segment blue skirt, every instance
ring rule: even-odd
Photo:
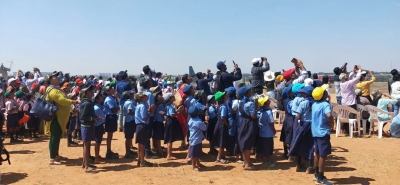
[[[105,134],[104,128],[104,124],[100,125],[95,127],[95,137],[94,139],[97,144],[101,144],[103,137],[104,132]]]
[[[125,122],[124,127],[125,140],[126,139],[133,139],[134,135],[134,134],[136,131],[136,125],[134,120],[127,122]]]
[[[273,137],[267,137],[269,138],[263,137],[259,137],[258,140],[258,144],[256,149],[256,153],[262,155],[264,157],[269,157],[273,155],[274,144]]]
[[[30,129],[34,129],[39,127],[40,123],[40,119],[36,116],[32,114],[29,114],[29,118],[30,117],[27,123],[27,128]]]
[[[170,117],[168,116],[166,120],[166,123],[164,131],[164,144],[171,143],[172,143],[175,141],[184,140],[184,138],[181,125],[176,117]]]
[[[209,124],[207,128],[206,138],[208,141],[212,141],[214,135],[214,131],[217,123],[218,121],[217,117],[214,118],[209,120]]]
[[[284,143],[289,144],[292,142],[293,136],[293,123],[296,119],[297,121],[296,117],[290,114],[286,114],[285,118],[283,122],[282,130],[281,132],[280,141]]]
[[[10,128],[14,128],[19,126],[19,122],[18,115],[17,113],[13,114],[7,114],[7,127]]]
[[[242,152],[246,150],[251,150],[253,147],[256,141],[258,124],[257,120],[247,119],[249,118],[242,117],[241,123],[239,128],[238,129],[238,143],[240,151]]]
[[[219,119],[214,130],[214,133],[212,141],[213,146],[217,147],[218,148],[226,148],[227,144],[226,145],[228,138],[228,128],[221,119]]]
[[[314,138],[312,137],[311,124],[310,122],[303,122],[301,121],[298,125],[296,130],[294,134],[293,141],[291,142],[290,149],[288,155],[289,156],[299,156],[303,158],[308,160],[312,160],[314,158],[313,155]]]
[[[156,140],[164,140],[164,126],[163,122],[154,121],[153,127],[152,138]]]
[[[193,146],[190,146],[190,148],[189,153],[190,157],[195,158],[200,158],[202,155],[202,143],[200,143]]]

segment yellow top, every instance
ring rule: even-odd
[[[361,90],[362,92],[362,96],[369,96],[370,94],[370,86],[374,81],[375,83],[376,78],[373,76],[370,81],[360,81],[360,82],[356,84],[356,88]]]
[[[46,101],[48,101],[54,103],[58,108],[56,115],[58,119],[59,126],[63,129],[65,129],[67,124],[69,120],[70,112],[70,108],[73,101],[66,96],[62,91],[56,88],[53,88],[49,93],[48,91],[53,87],[48,87],[46,90],[48,93],[46,97]],[[47,121],[46,123],[45,134],[50,134],[50,126],[52,121]]]

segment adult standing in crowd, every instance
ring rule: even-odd
[[[391,76],[388,80],[388,88],[389,94],[393,93],[391,92],[392,88],[391,87],[392,83],[394,83],[393,77],[398,74],[399,74],[397,70],[396,69],[392,69],[390,73],[391,73],[392,77]]]
[[[262,57],[260,58],[254,58],[252,61],[253,66],[251,70],[252,78],[252,85],[253,93],[259,94],[260,96],[263,92],[264,82],[264,72],[268,71],[270,68],[269,64],[266,57]]]
[[[209,85],[209,82],[212,82],[213,78],[213,74],[212,74],[210,69],[207,69],[207,76],[205,76],[202,72],[198,72],[196,75],[198,79],[197,86],[198,90],[203,90],[206,95],[206,96],[211,95],[212,95],[211,89]]]
[[[60,141],[63,131],[66,127],[69,120],[70,109],[72,104],[78,104],[81,102],[78,100],[74,100],[68,99],[65,95],[59,88],[60,81],[58,77],[59,73],[54,73],[47,76],[46,79],[49,85],[46,90],[47,94],[46,101],[53,102],[58,108],[55,117],[50,121],[46,122],[46,126],[50,132],[49,148],[50,154],[50,159],[49,164],[52,165],[57,164],[61,164],[61,162],[64,158],[59,155],[59,149]]]
[[[269,98],[273,98],[276,99],[275,88],[276,87],[275,80],[275,76],[273,72],[271,71],[267,71],[265,74],[264,78],[265,82],[265,83],[267,94]]]
[[[348,106],[354,109],[356,109],[357,103],[356,98],[355,91],[354,87],[361,77],[361,66],[357,65],[353,70],[348,77],[346,73],[344,73],[340,74],[339,78],[341,82],[340,85],[341,89],[342,101],[342,105]],[[343,127],[342,126],[343,130],[347,135],[348,133],[348,127],[344,126]],[[350,118],[354,118],[354,115],[350,114]]]
[[[153,87],[157,86],[157,82],[153,80],[152,73],[152,72],[151,68],[147,65],[145,66],[144,66],[141,75],[140,73],[140,77],[145,77],[149,78],[152,82],[152,87]],[[138,82],[137,86],[138,92],[142,92],[143,90],[143,86],[142,88]]]
[[[367,80],[366,75],[367,75],[367,71],[362,71],[360,81],[356,84],[356,88],[361,90],[362,92],[362,96],[366,98],[371,102],[372,100],[370,94],[370,86],[376,79],[372,72],[373,71],[368,71],[368,73],[371,77],[371,80]]]
[[[116,89],[119,96],[119,104],[120,110],[124,110],[123,109],[124,102],[122,102],[122,96],[123,92],[127,91],[131,91],[132,89],[131,83],[128,82],[128,76],[127,71],[120,71],[118,75],[120,79],[121,80],[116,83]],[[123,113],[124,112],[120,111],[118,116],[119,124],[119,131],[122,132],[123,132],[124,124],[123,117]]]
[[[242,78],[242,76],[241,69],[239,68],[237,63],[234,64],[234,70],[230,73],[227,72],[227,66],[225,65],[225,61],[219,61],[216,66],[219,71],[218,73],[217,71],[217,77],[216,82],[218,87],[219,88],[215,90],[219,91],[224,92],[225,89],[229,87],[233,87],[234,86],[233,83],[235,81],[241,80]]]
[[[27,88],[30,90],[33,84],[33,83],[37,83],[40,77],[42,77],[42,75],[39,69],[37,68],[33,68],[34,73],[29,72],[29,71],[25,73],[26,83]]]
[[[337,104],[341,105],[342,101],[341,90],[340,82],[341,82],[339,77],[341,73],[346,73],[345,70],[342,69],[338,67],[335,67],[334,70],[333,69],[335,75],[333,81],[334,79],[335,95],[336,93]]]
[[[393,83],[391,85],[391,97],[395,98],[396,99],[400,102],[400,76],[399,74],[395,74],[393,77]],[[399,112],[399,103],[393,105],[393,112],[396,117]]]

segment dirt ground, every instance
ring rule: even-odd
[[[243,171],[241,164],[233,163],[223,165],[214,163],[216,156],[205,156],[202,160],[206,167],[204,171],[198,172],[192,171],[190,166],[185,164],[185,151],[174,150],[175,155],[179,160],[170,162],[163,159],[147,160],[157,164],[157,167],[149,168],[136,168],[136,160],[123,159],[124,149],[124,138],[121,132],[116,133],[113,142],[113,150],[120,154],[121,159],[108,161],[104,164],[97,165],[99,173],[93,174],[87,174],[81,169],[82,153],[81,147],[71,148],[67,147],[66,138],[61,140],[60,155],[70,158],[61,165],[53,166],[48,165],[49,154],[47,137],[43,137],[38,141],[26,141],[21,144],[9,145],[9,138],[5,141],[7,149],[11,156],[11,166],[4,162],[1,168],[1,184],[47,185],[58,184],[103,184],[107,185],[122,184],[197,184],[201,185],[210,184],[214,185],[225,184],[314,184],[312,177],[304,172],[295,172],[295,164],[282,159],[283,149],[282,144],[279,140],[281,126],[275,125],[278,131],[274,140],[274,159],[278,161],[276,167],[270,168],[262,167],[257,171]],[[400,140],[393,138],[378,139],[376,133],[371,137],[336,137],[331,133],[331,141],[334,152],[328,158],[325,176],[335,184],[397,184],[400,179],[398,175],[400,168]],[[207,144],[204,140],[203,145],[203,151],[208,153]],[[104,140],[100,155],[105,156]],[[174,148],[178,147],[179,143],[175,142]],[[378,88],[384,88],[383,84]]]

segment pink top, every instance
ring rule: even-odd
[[[351,106],[351,105],[355,105],[357,104],[354,86],[357,84],[361,76],[361,71],[360,69],[357,73],[357,75],[354,75],[354,72],[351,72],[349,76],[349,80],[344,82],[342,82],[340,83],[342,99],[342,105]]]

